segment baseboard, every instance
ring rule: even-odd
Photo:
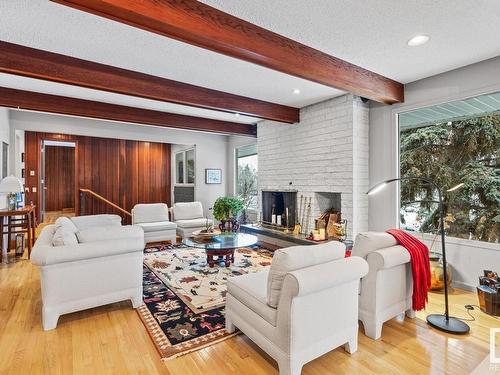
[[[469,291],[474,292],[476,291],[476,286],[467,284],[459,281],[453,281],[452,283],[452,287]]]

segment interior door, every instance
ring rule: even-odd
[[[44,142],[42,156],[42,176],[41,180],[42,184],[42,209],[45,216],[49,212],[69,213],[75,211],[75,188],[74,184],[75,178],[75,148],[73,144],[65,142],[58,143],[56,142]]]

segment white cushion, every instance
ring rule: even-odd
[[[391,235],[387,233],[383,232],[363,232],[365,233],[360,233],[356,236],[355,240],[351,254],[353,256],[358,256],[366,259],[366,257],[370,252],[394,246],[398,244],[397,240]]]
[[[177,224],[169,221],[160,221],[162,222],[146,223],[136,223],[133,225],[140,227],[145,231],[143,232],[154,232],[168,230],[174,230],[177,228]]]
[[[133,224],[140,223],[164,222],[169,220],[168,210],[168,206],[164,203],[155,203],[153,204],[138,204],[134,206],[132,213],[133,217],[132,218]]]
[[[235,277],[229,278],[227,282],[227,289],[229,294],[230,294],[247,307],[260,316],[269,323],[276,327],[277,309],[267,306],[266,299],[266,286],[268,278],[269,270],[261,271],[260,272],[252,273]]]
[[[178,227],[183,228],[193,228],[206,227],[207,222],[207,218],[197,218],[199,219],[181,220],[176,220],[176,223]],[[208,218],[208,223],[212,225],[212,220]]]
[[[78,244],[77,236],[76,236],[74,231],[71,230],[67,225],[65,226],[63,225],[56,229],[52,238],[52,242],[53,246],[57,246],[74,245]]]
[[[79,230],[78,229],[72,221],[67,217],[59,217],[54,223],[56,230],[60,228],[60,227],[64,227],[69,230],[75,233]]]
[[[190,219],[203,218],[203,208],[201,202],[184,202],[180,203],[175,203],[173,207],[174,219],[175,221],[182,220]]]
[[[100,214],[98,215],[92,215],[78,216],[70,218],[70,219],[76,226],[79,230],[95,227],[106,226],[121,226],[121,218],[119,215],[109,214]]]
[[[130,226],[105,226],[103,227],[97,227],[84,229],[79,231],[76,235],[79,243],[98,242],[98,241],[115,240],[130,238],[136,238],[141,236],[142,229],[140,227]]]
[[[325,263],[345,257],[345,245],[337,241],[332,241],[324,244],[305,246],[297,246],[281,249],[274,252],[273,258],[270,269],[267,284],[267,302],[269,306],[276,308],[278,305],[284,278],[287,273],[293,271],[319,264]]]

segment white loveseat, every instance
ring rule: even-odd
[[[360,278],[367,274],[368,266],[366,261],[358,257],[344,258],[345,246],[337,241],[324,244],[312,246],[298,246],[277,250],[274,254],[270,270],[231,278],[227,282],[228,290],[226,308],[226,331],[231,332],[238,328],[268,354],[277,361],[281,375],[299,375],[304,364],[342,345],[350,353],[357,351],[358,323],[358,294]]]
[[[32,251],[31,261],[38,266],[40,271],[42,302],[42,321],[44,330],[49,330],[56,327],[60,315],[111,303],[131,299],[134,309],[142,305],[142,286],[144,234],[140,227],[122,226],[120,217],[115,215],[96,215],[90,216],[58,219],[55,225],[47,225],[41,232]]]
[[[150,204],[136,204],[132,210],[132,224],[141,227],[144,231],[144,239],[145,243],[152,243],[156,242],[169,241],[174,245],[176,242],[176,231],[177,225],[173,222],[169,220],[169,213],[168,206],[164,203],[154,203]]]
[[[204,217],[203,208],[201,202],[180,202],[174,204],[172,209],[173,219],[177,225],[177,234],[183,238],[192,236],[193,231],[205,229],[207,225],[207,222],[212,225],[212,220]]]
[[[359,304],[359,318],[363,324],[366,336],[376,340],[381,337],[383,323],[403,313],[412,319],[416,315],[412,309],[412,299],[413,287],[411,266],[409,253],[406,249],[399,245],[393,236],[384,232],[366,232],[357,235],[351,254],[366,259],[369,265],[369,273],[361,280],[361,290]]]

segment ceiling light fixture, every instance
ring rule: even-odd
[[[238,117],[241,115],[239,113],[235,113],[235,116]]]
[[[422,45],[428,42],[430,38],[429,36],[425,35],[417,35],[408,40],[407,45],[413,47]]]
[[[300,92],[300,89],[297,88],[293,90],[293,94],[297,95],[300,94],[301,90]]]

